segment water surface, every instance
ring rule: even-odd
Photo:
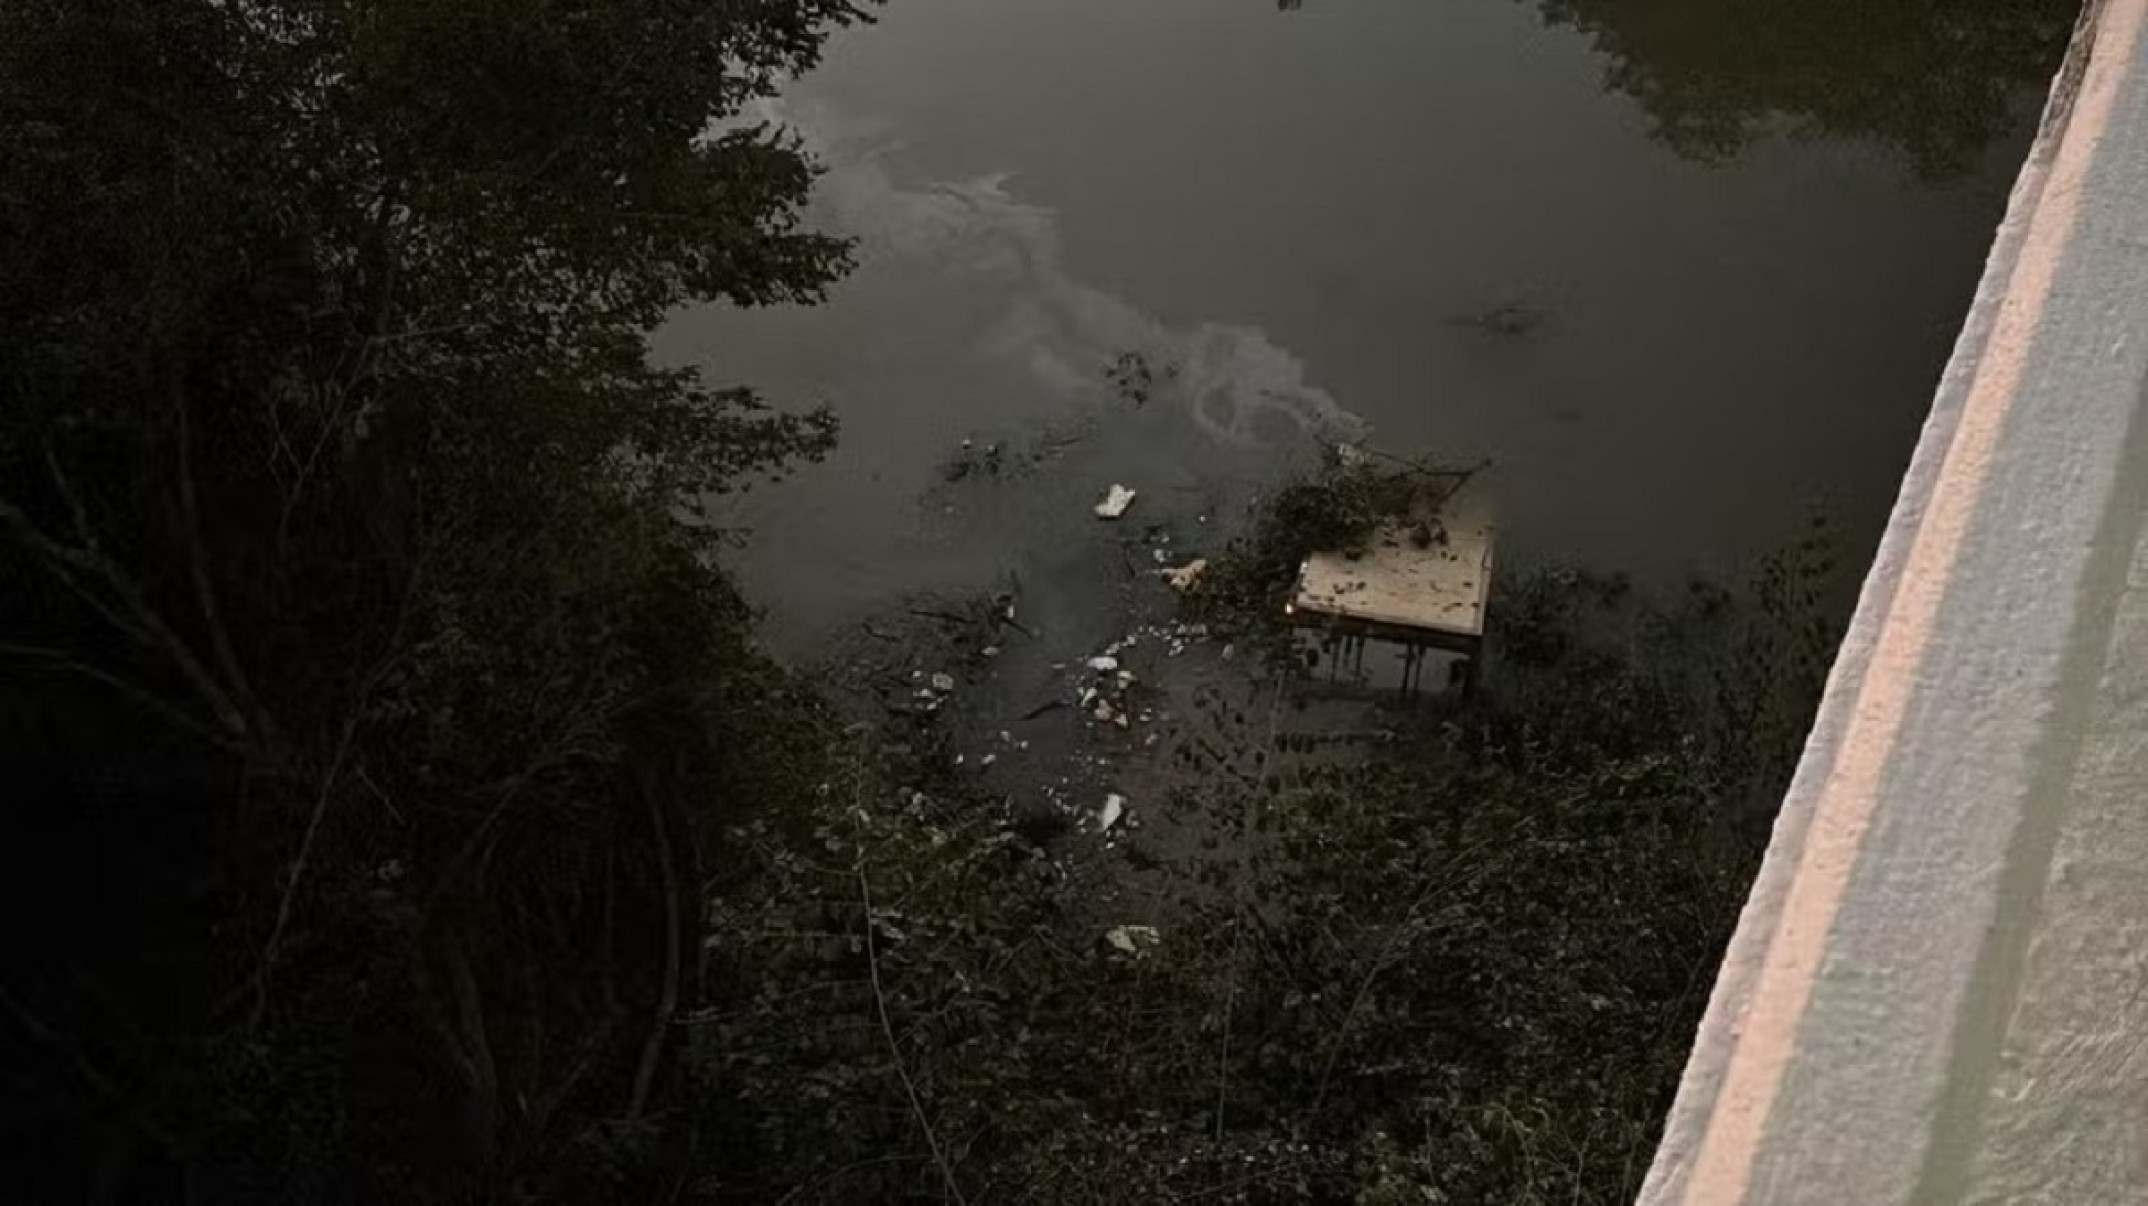
[[[1502,0],[1364,0],[1286,11],[1250,0],[897,0],[878,24],[838,38],[825,65],[768,114],[799,129],[828,166],[813,219],[859,239],[860,268],[824,308],[684,313],[662,334],[661,351],[794,406],[826,400],[844,420],[843,446],[829,463],[742,501],[734,518],[754,531],[737,564],[779,647],[801,652],[907,589],[964,589],[1015,578],[1033,604],[1101,634],[1140,527],[1158,523],[1191,549],[1319,439],[1350,438],[1458,463],[1490,458],[1508,562],[1563,558],[1658,578],[1729,571],[1780,543],[1815,505],[1827,507],[1860,562],[1877,534],[1982,262],[2040,94],[2021,88],[1999,129],[1940,170],[1877,134],[1762,113],[1733,144],[1699,156],[1626,90],[1606,90],[1607,62],[1594,37]],[[1003,449],[1000,470],[946,480],[962,439]],[[1115,481],[1142,493],[1121,525],[1100,524],[1087,509]],[[1129,351],[1150,371],[1147,388],[1128,391],[1107,370]]]

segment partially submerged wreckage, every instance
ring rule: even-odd
[[[1426,662],[1436,650],[1450,655],[1450,681],[1466,693],[1474,684],[1482,651],[1487,605],[1495,562],[1495,524],[1483,490],[1469,491],[1470,473],[1413,473],[1405,505],[1350,547],[1315,551],[1303,560],[1285,612],[1294,626],[1315,635],[1324,650],[1330,682],[1347,675],[1359,683],[1367,680],[1364,663],[1367,642],[1380,641],[1401,645],[1399,690],[1408,695],[1420,687]]]

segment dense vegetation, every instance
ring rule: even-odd
[[[0,454],[4,725],[16,916],[60,919],[10,961],[3,1026],[34,1072],[15,1092],[13,1141],[88,1165],[103,1193],[149,1200],[591,1200],[681,1175],[676,1014],[694,1005],[708,820],[755,791],[739,719],[772,688],[746,644],[746,611],[712,562],[716,532],[687,520],[696,500],[825,449],[832,427],[647,364],[642,332],[681,302],[811,300],[843,270],[845,246],[795,226],[812,173],[780,133],[719,122],[813,61],[826,29],[858,14],[841,0],[426,3],[419,0],[9,0],[0,6]],[[30,1200],[80,1200],[87,1189],[56,1179]]]
[[[388,1202],[1091,1200],[1615,1201],[1640,1175],[1753,850],[1727,805],[1788,766],[1830,635],[1803,625],[1813,565],[1780,558],[1751,597],[1704,592],[1666,612],[1581,575],[1537,577],[1502,602],[1501,689],[1370,756],[1330,757],[1274,677],[1214,697],[1183,754],[1194,772],[1157,818],[1210,838],[1189,852],[1044,848],[897,736],[851,722],[757,652],[700,501],[825,451],[833,424],[648,364],[644,333],[680,303],[812,301],[843,272],[846,247],[796,225],[812,168],[783,134],[733,121],[861,12],[841,0],[0,0],[0,742],[12,955],[0,986],[9,1154],[23,1201]],[[1115,912],[1137,879],[1156,906],[1138,918]]]
[[[727,1134],[724,1162],[745,1200],[870,1201],[922,1198],[1036,1201],[1626,1202],[1637,1190],[1757,851],[1755,820],[1737,801],[1779,788],[1807,719],[1831,634],[1782,624],[1824,563],[1813,545],[1775,557],[1744,603],[1704,590],[1672,612],[1643,606],[1622,583],[1561,571],[1532,576],[1502,600],[1497,687],[1472,705],[1429,710],[1368,751],[1303,718],[1283,676],[1212,693],[1175,745],[1189,782],[1111,847],[1076,837],[1075,859],[1032,845],[994,802],[856,731],[829,735],[837,760],[812,806],[738,828],[718,891],[714,949],[732,992],[712,1001],[703,1041]]]

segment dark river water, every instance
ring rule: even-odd
[[[1858,564],[1877,537],[2031,130],[2046,66],[2033,57],[1978,111],[1942,88],[1863,118],[1840,80],[1814,83],[1823,117],[1757,112],[1696,117],[1633,78],[1640,32],[1548,22],[1538,7],[1495,0],[1343,0],[1284,12],[1260,0],[896,0],[879,23],[836,38],[826,63],[765,114],[799,130],[827,166],[812,220],[858,239],[859,270],[820,308],[683,313],[659,337],[660,353],[793,407],[827,402],[843,419],[842,446],[829,462],[741,499],[731,514],[750,534],[734,562],[778,649],[802,653],[903,593],[1019,583],[1030,606],[1103,636],[1106,581],[1123,583],[1136,530],[1196,552],[1265,484],[1330,438],[1463,463],[1489,458],[1505,563],[1567,559],[1660,581],[1694,572],[1723,575],[1778,545],[1814,507],[1826,508]],[[1120,524],[1100,523],[1088,509],[1114,481],[1140,493]],[[1934,153],[1925,135],[1939,118],[1894,110],[1921,103],[1972,125]],[[1673,79],[1718,67],[1705,40],[1662,68]],[[1805,86],[1773,64],[1754,86],[1759,105]],[[976,471],[948,481],[966,438]],[[1751,48],[1724,44],[1729,79]],[[1847,51],[1887,35],[1843,30]]]

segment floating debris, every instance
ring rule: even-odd
[[[954,691],[957,685],[956,681],[951,675],[944,673],[936,673],[931,676],[930,682],[932,689],[941,693],[950,693]]]
[[[1108,793],[1098,817],[1099,831],[1108,831],[1122,817],[1126,801],[1123,795],[1116,793]]]
[[[1116,657],[1109,654],[1089,658],[1086,663],[1089,669],[1101,673],[1108,673],[1119,670],[1119,663]]]
[[[1106,932],[1105,939],[1113,947],[1122,952],[1139,956],[1148,948],[1160,944],[1160,933],[1155,927],[1143,925],[1125,925],[1112,928]]]
[[[1159,571],[1161,575],[1172,589],[1182,592],[1192,589],[1209,565],[1206,558],[1196,558],[1184,565]]]
[[[1092,509],[1099,518],[1109,520],[1116,519],[1123,515],[1136,497],[1136,491],[1120,484],[1115,483],[1110,486],[1105,497]]]

